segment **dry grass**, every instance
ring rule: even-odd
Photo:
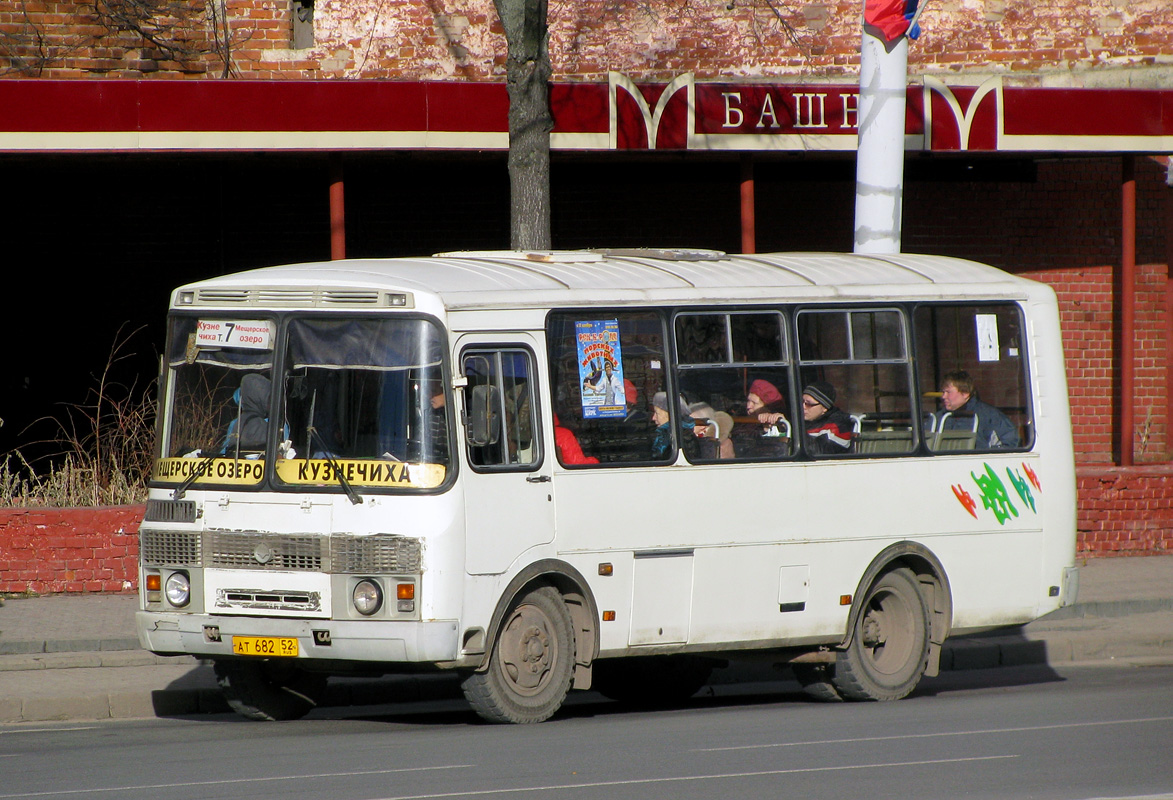
[[[125,384],[114,379],[116,367],[132,355],[128,350],[133,337],[142,331],[142,327],[126,335],[120,329],[105,365],[83,403],[63,406],[59,414],[38,419],[25,431],[51,429],[50,433],[32,440],[25,446],[46,453],[29,462],[19,447],[5,456],[0,466],[0,506],[15,507],[42,506],[65,507],[116,505],[145,501],[153,454],[153,436],[156,407],[153,385],[139,388],[136,380]]]

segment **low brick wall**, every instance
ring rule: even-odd
[[[0,593],[116,593],[137,591],[138,528],[145,508],[140,505],[98,508],[0,508]],[[1077,552],[1082,556],[1135,556],[1173,553],[1173,464],[1135,467],[1085,466],[1077,470],[1078,499]]]
[[[1085,466],[1077,469],[1078,504],[1077,549],[1081,555],[1100,556],[1173,554],[1173,465],[1158,465],[1125,467],[1103,466]]]
[[[0,592],[45,594],[58,593],[111,593],[137,591],[138,528],[146,506],[138,505],[95,508],[0,508]]]

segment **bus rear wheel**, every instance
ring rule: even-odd
[[[469,675],[462,684],[465,697],[480,717],[491,722],[516,723],[536,723],[546,720],[560,708],[570,688],[575,664],[575,645],[571,616],[557,589],[545,585],[530,591],[513,604],[501,623],[486,670]]]
[[[845,699],[886,701],[899,699],[909,694],[916,686],[926,669],[929,650],[929,610],[914,573],[905,567],[883,573],[868,590],[856,620],[850,645],[839,656],[832,673],[833,685]]]
[[[269,661],[216,660],[213,665],[217,681],[230,708],[245,718],[260,721],[279,721],[300,719],[321,703],[325,695],[327,679],[324,675],[307,672],[288,664]]]

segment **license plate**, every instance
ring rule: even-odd
[[[294,638],[258,637],[232,636],[232,646],[234,654],[273,657],[296,657],[299,653],[298,639]]]

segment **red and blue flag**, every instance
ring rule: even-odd
[[[913,23],[920,0],[865,0],[864,19],[866,24],[872,26],[881,32],[886,42],[894,41],[903,35],[915,40],[920,34],[919,25]]]

